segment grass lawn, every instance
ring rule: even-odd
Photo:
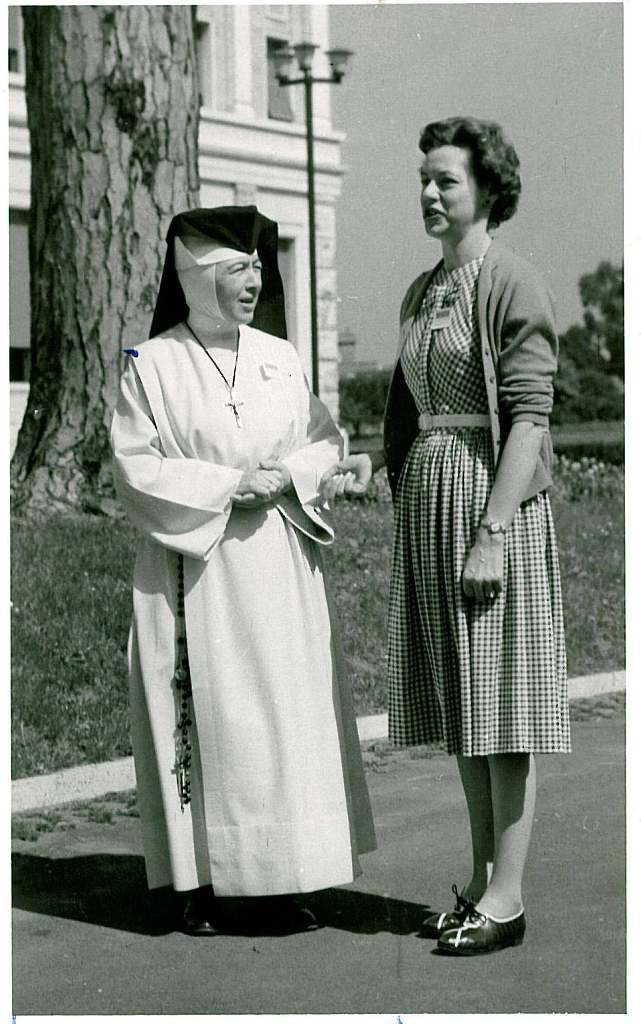
[[[126,645],[131,606],[130,583],[136,538],[126,522],[85,517],[53,520],[44,525],[18,519],[12,523],[12,585],[13,617],[12,732],[14,777],[32,775],[85,762],[105,760],[130,753],[127,720]],[[620,667],[624,664],[623,497],[620,490],[612,494],[593,494],[571,501],[559,495],[554,500],[564,591],[569,668],[571,676]],[[384,711],[386,610],[393,511],[389,501],[342,501],[336,507],[337,541],[327,558],[329,580],[342,624],[343,640],[350,667],[357,714]]]
[[[89,516],[50,520],[46,525],[16,520],[12,525],[12,743],[14,776],[31,775],[84,762],[105,760],[130,753],[127,716],[126,645],[131,606],[130,584],[135,538],[128,524]]]

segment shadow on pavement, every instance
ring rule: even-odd
[[[60,917],[152,936],[166,935],[176,930],[178,903],[175,892],[168,888],[148,892],[143,858],[139,856],[106,854],[64,858],[51,858],[14,852],[12,856],[12,903],[16,908],[49,916]],[[428,910],[424,905],[355,890],[334,888],[307,895],[302,898],[315,914],[321,927],[329,927],[360,934],[390,933],[400,935],[415,933]],[[277,925],[272,930],[268,919],[262,921],[248,911],[254,901],[228,898],[223,900],[225,920],[237,923],[229,928],[230,935],[278,934]]]
[[[398,935],[412,934],[417,931],[428,910],[425,905],[350,889],[341,889],[336,888],[322,891],[305,898],[305,902],[314,912],[320,925],[362,934],[374,934],[378,932],[386,932]]]
[[[172,890],[148,892],[143,857],[131,855],[92,855],[64,858],[56,858],[14,853],[12,857],[12,902],[14,907],[48,916],[61,917],[148,935],[164,935],[174,930],[174,903]]]

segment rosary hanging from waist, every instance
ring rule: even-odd
[[[242,422],[238,408],[245,403],[238,400],[235,395],[235,386],[240,343],[240,335],[238,338],[236,349],[233,373],[231,383],[230,383],[220,367],[207,348],[193,330],[186,320],[185,323],[190,332],[213,364],[223,381],[228,392],[229,400],[225,405],[231,408],[235,417],[237,427],[242,428]]]
[[[191,680],[187,644],[185,613],[184,559],[182,554],[178,554],[178,565],[176,624],[177,628],[177,646],[176,665],[174,673],[174,683],[179,704],[179,715],[176,728],[176,746],[175,771],[181,810],[191,802],[191,768],[192,754],[191,731],[193,709]]]

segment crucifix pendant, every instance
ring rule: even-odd
[[[225,405],[231,408],[234,414],[236,421],[237,428],[242,428],[242,422],[239,410],[239,406],[244,405],[244,402],[236,400],[232,388],[229,392],[230,401]]]

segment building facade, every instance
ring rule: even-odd
[[[328,6],[236,5],[198,6],[196,32],[201,108],[199,144],[200,204],[204,206],[253,203],[279,224],[281,271],[285,288],[289,338],[297,347],[309,380],[311,376],[311,340],[308,242],[307,170],[303,87],[280,88],[275,78],[272,54],[285,45],[305,41],[317,44],[314,75],[328,75],[325,52],[330,47]],[[24,89],[24,55],[19,7],[9,7],[10,283],[10,338],[12,390],[18,395],[28,379],[29,317],[28,215],[30,194],[29,146]],[[314,85],[314,118],[320,393],[336,417],[338,413],[338,342],[336,322],[335,211],[342,181],[341,146],[344,136],[332,127],[329,84]]]

